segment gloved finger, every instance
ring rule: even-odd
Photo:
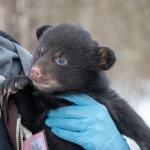
[[[97,116],[101,116],[102,118],[103,114],[107,114],[108,113],[107,109],[104,105],[97,103],[99,104],[94,105],[96,104],[84,106],[68,106],[57,108],[59,109],[49,111],[47,115],[48,118],[63,118],[70,119],[68,118],[75,119],[82,119],[87,117],[92,116],[96,114]]]
[[[57,136],[63,139],[77,144],[82,146],[82,144],[79,139],[83,140],[82,139],[82,134],[78,132],[76,132],[65,130],[58,128],[55,127],[50,130]]]
[[[94,134],[93,133],[89,131],[85,132],[76,132],[65,130],[58,128],[55,127],[50,130],[57,136],[63,139],[71,142],[81,146],[85,149],[87,150],[91,150],[96,149],[96,146],[98,145],[94,144],[92,143],[97,143],[94,141],[97,141],[96,137],[98,136],[94,136]],[[102,149],[102,147],[97,148],[100,149]],[[92,138],[89,138],[89,136],[90,134],[91,135],[90,137]]]
[[[52,110],[48,112],[47,117],[50,118],[64,118],[68,119],[66,118],[70,119],[68,118],[75,119],[80,119],[85,118],[91,114],[91,112],[95,111],[95,108],[92,109],[92,106],[65,106],[67,107],[62,107],[55,110]]]
[[[79,119],[67,119],[53,118],[49,118],[51,119],[46,119],[45,124],[50,127],[52,127],[50,128],[56,127],[66,130],[68,130],[76,132],[83,132],[89,129],[92,125],[92,124],[96,124],[96,122],[99,122],[95,120],[94,122],[91,118]]]
[[[68,95],[64,96],[57,96],[60,98],[67,99],[69,101],[74,103],[78,105],[82,105],[80,106],[84,105],[97,104],[98,102],[91,97],[85,94],[80,94],[76,95],[72,95],[66,96]]]

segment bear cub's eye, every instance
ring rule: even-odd
[[[38,54],[38,58],[41,58],[39,57],[43,56],[44,50],[43,46],[40,51],[39,50],[37,56]]]
[[[41,56],[41,51],[39,51],[38,54],[38,58],[42,57]]]
[[[63,58],[59,58],[55,59],[55,62],[59,65],[66,65],[67,64],[67,60]]]

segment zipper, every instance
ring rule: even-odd
[[[20,132],[20,143],[21,145],[20,150],[23,150],[23,138],[24,140],[23,132],[23,128],[21,122],[19,126]]]

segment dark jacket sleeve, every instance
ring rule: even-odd
[[[4,123],[4,121],[2,117],[0,117],[0,139],[1,143],[0,146],[0,150],[12,150],[12,148],[9,142],[8,136],[6,130]]]

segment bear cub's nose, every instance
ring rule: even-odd
[[[39,69],[35,67],[34,66],[31,70],[31,72],[30,76],[33,80],[36,79],[40,78],[41,77],[41,73],[40,69]]]

